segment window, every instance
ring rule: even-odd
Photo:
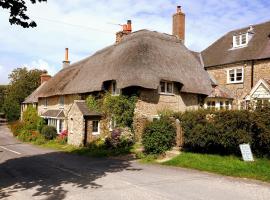
[[[59,104],[60,108],[63,108],[64,106],[64,96],[60,96],[59,99]]]
[[[238,68],[236,69],[231,69],[227,71],[227,83],[239,83],[243,82],[243,70],[244,72],[243,68]]]
[[[44,107],[47,108],[48,104],[48,99],[46,97],[44,100]]]
[[[63,130],[63,120],[60,119],[59,122],[59,132],[60,134]]]
[[[227,101],[225,103],[225,108],[226,110],[230,110],[230,103],[231,102]]]
[[[115,81],[113,81],[112,84],[112,95],[116,95],[114,96],[119,95],[120,95],[121,91],[118,87],[117,89],[117,85]]]
[[[207,109],[214,110],[215,108],[215,101],[208,101],[207,104]]]
[[[171,82],[161,81],[160,84],[160,93],[165,94],[173,94],[173,82]]]
[[[98,135],[99,133],[99,121],[96,120],[92,122],[92,134],[94,135]]]
[[[237,48],[242,47],[247,45],[248,41],[248,33],[243,33],[245,34],[241,34],[233,36],[233,48]]]
[[[220,101],[220,110],[224,110],[225,106],[224,102],[222,101]]]

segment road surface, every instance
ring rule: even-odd
[[[0,199],[45,199],[49,200],[72,199],[106,199],[126,200],[130,199],[143,200],[159,200],[163,199],[178,200],[196,200],[200,199],[215,200],[270,200],[270,184],[247,180],[231,178],[190,170],[179,168],[140,164],[134,160],[122,159],[98,159],[68,154],[41,148],[27,144],[23,144],[12,137],[10,132],[5,125],[0,125]]]

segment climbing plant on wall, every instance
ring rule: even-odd
[[[109,117],[113,117],[116,122],[117,126],[122,127],[128,127],[132,128],[133,119],[136,102],[138,97],[134,96],[124,96],[126,95],[113,96],[109,93],[107,93],[101,98],[96,98],[90,94],[86,100],[89,109],[94,111],[101,112],[106,116]]]

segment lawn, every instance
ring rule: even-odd
[[[228,176],[232,176],[246,178],[250,178],[268,182],[270,182],[270,160],[266,159],[258,159],[254,162],[244,162],[240,158],[233,156],[224,156],[204,154],[186,153],[181,153],[180,155],[168,161],[163,163],[165,165],[176,166],[180,167],[196,169],[198,170],[211,172],[219,174]]]
[[[134,148],[137,145],[132,145],[134,146],[120,148],[110,149],[107,148],[103,145],[97,146],[99,145],[90,145],[87,147],[76,147],[71,145],[65,144],[61,144],[54,140],[50,140],[52,141],[48,141],[40,146],[47,148],[49,148],[59,150],[68,153],[72,153],[80,155],[88,156],[93,157],[104,157],[117,156],[124,155],[132,153]]]

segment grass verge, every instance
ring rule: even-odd
[[[61,151],[68,153],[71,153],[85,156],[96,157],[106,157],[115,156],[126,155],[132,153],[133,149],[133,146],[129,147],[113,149],[109,149],[102,145],[100,146],[94,145],[90,145],[87,147],[76,147],[71,145],[65,144],[61,144],[54,140],[50,140],[52,141],[47,141],[47,142],[41,145],[38,145],[47,148],[53,149]]]
[[[240,158],[233,156],[224,156],[204,154],[188,153],[181,153],[180,155],[168,161],[163,163],[163,165],[177,166],[180,167],[196,169],[198,170],[211,172],[223,175],[230,176],[255,179],[267,182],[270,182],[270,159],[258,159],[254,162],[243,162]]]

